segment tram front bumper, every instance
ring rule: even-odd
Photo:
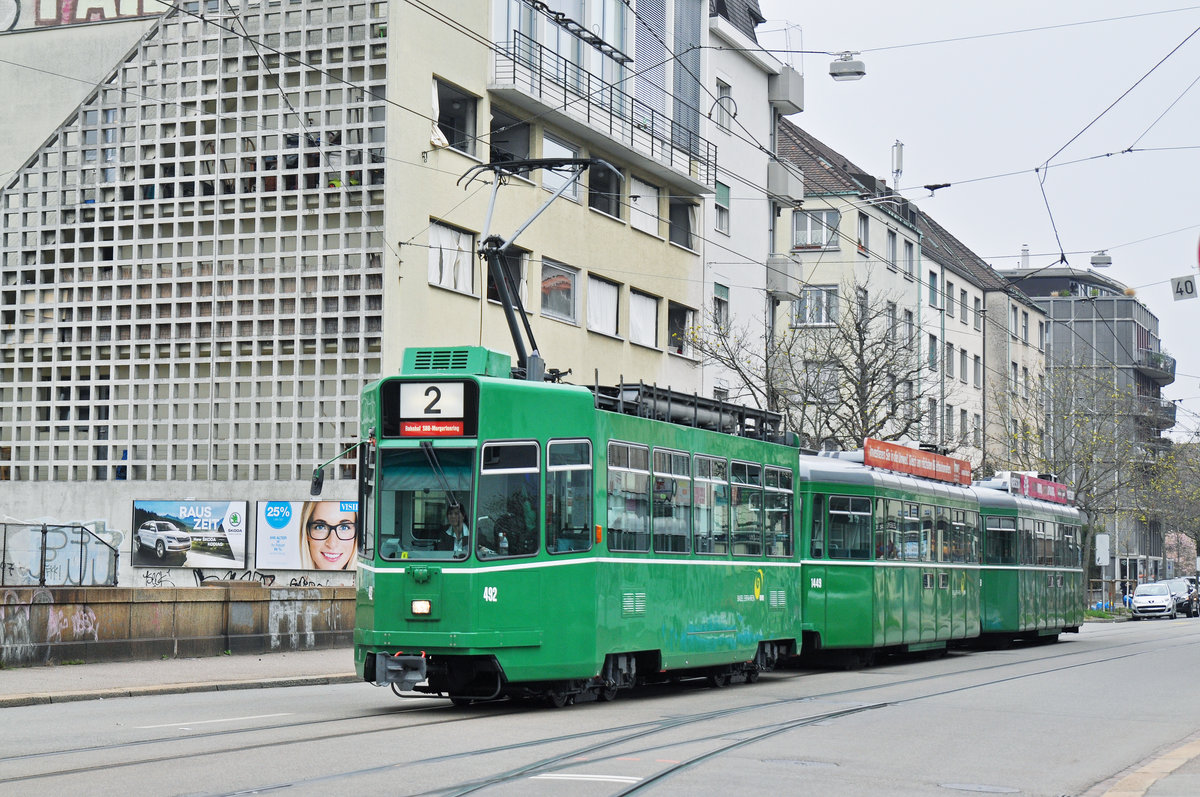
[[[379,686],[395,684],[400,691],[413,691],[416,685],[426,680],[426,671],[427,659],[422,655],[389,654],[380,652],[375,654],[375,685]]]

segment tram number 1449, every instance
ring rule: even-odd
[[[823,582],[822,578],[818,577],[810,578],[810,588],[815,589],[821,589],[823,586]]]

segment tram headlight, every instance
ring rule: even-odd
[[[431,600],[425,599],[415,599],[411,601],[411,611],[413,615],[427,615],[431,614],[432,608],[432,604]]]

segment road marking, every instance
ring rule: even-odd
[[[233,722],[247,720],[290,716],[292,713],[277,713],[273,714],[228,718],[200,721],[183,721],[157,725],[145,726],[138,726],[134,729],[156,729],[160,728],[209,724],[227,722]]]
[[[531,779],[563,780],[568,781],[586,781],[609,782],[633,784],[642,781],[642,778],[626,776],[615,776],[576,774],[552,773],[533,775]]]
[[[1173,772],[1185,763],[1200,755],[1200,740],[1195,740],[1174,749],[1154,759],[1122,778],[1104,793],[1105,797],[1142,797],[1160,778]]]

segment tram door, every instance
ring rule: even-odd
[[[829,631],[826,627],[826,568],[824,563],[827,553],[827,533],[826,496],[816,493],[811,500],[811,515],[809,529],[809,548],[807,552],[809,563],[803,571],[803,593],[806,597],[803,608],[802,619],[806,627],[818,630],[824,639],[828,639]]]

